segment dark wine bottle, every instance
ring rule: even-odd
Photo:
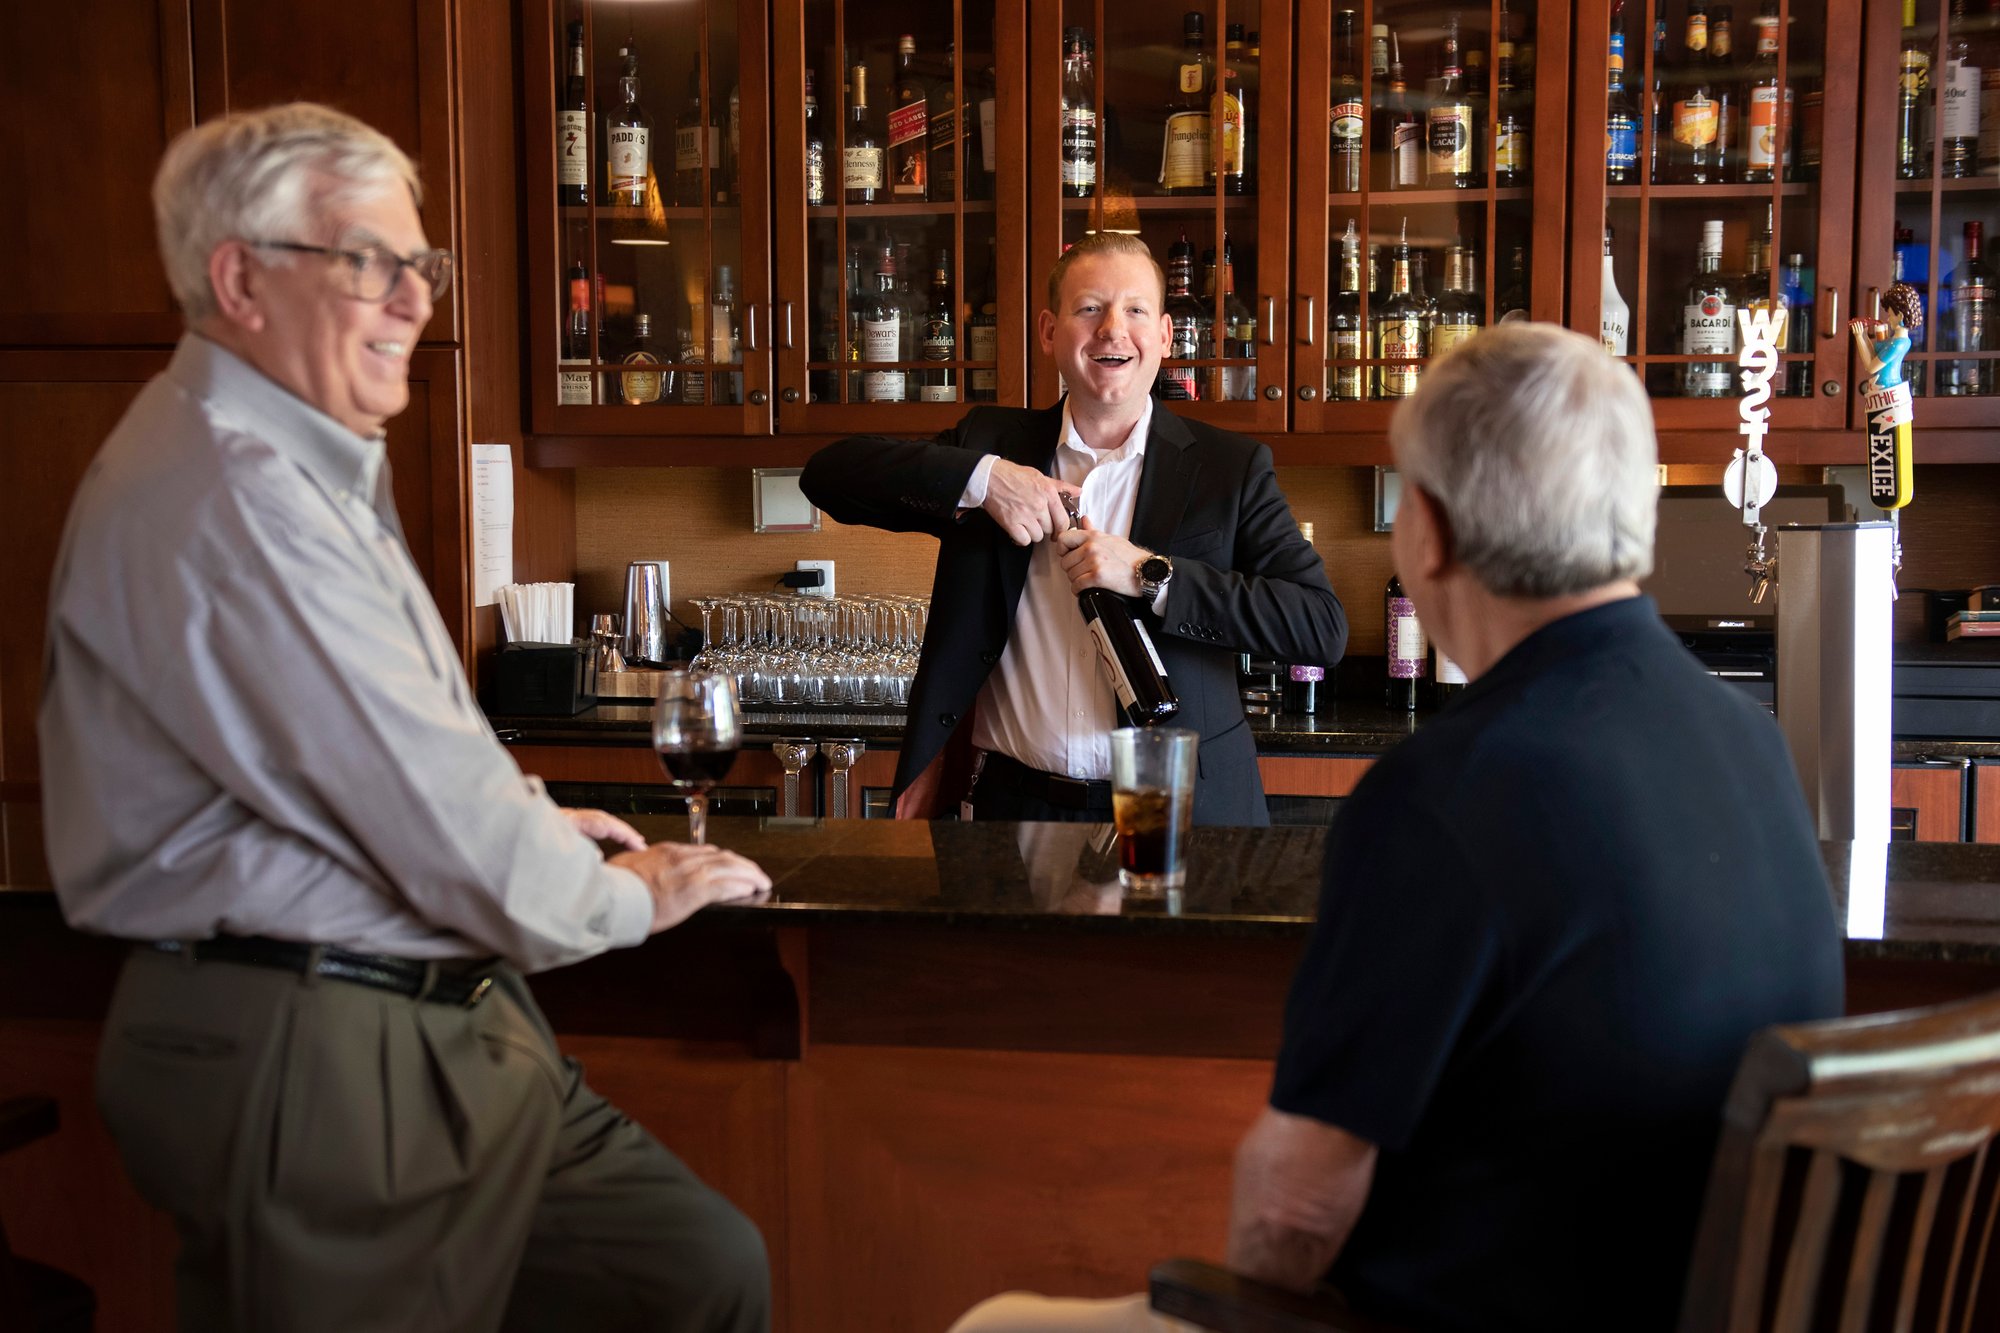
[[[1178,715],[1179,703],[1154,644],[1129,600],[1107,589],[1092,587],[1078,594],[1079,608],[1091,632],[1126,725],[1140,727],[1165,723]],[[1077,517],[1075,499],[1064,497],[1074,527]]]
[[[1385,622],[1387,646],[1387,678],[1386,701],[1389,707],[1413,711],[1417,706],[1420,683],[1427,673],[1427,643],[1412,600],[1405,596],[1399,578],[1392,575],[1385,593]]]
[[[1463,669],[1451,659],[1432,641],[1430,645],[1433,706],[1442,707],[1459,694],[1469,682]]]

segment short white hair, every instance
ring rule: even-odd
[[[293,103],[225,116],[182,133],[168,146],[152,186],[160,252],[171,289],[190,324],[210,317],[217,308],[207,269],[215,248],[226,240],[314,242],[309,225],[317,212],[379,197],[401,185],[420,206],[421,190],[414,164],[390,139],[360,121],[320,104]],[[287,262],[282,251],[273,251],[270,262]]]
[[[1417,392],[1398,407],[1389,424],[1392,453],[1406,485],[1418,486],[1438,502],[1450,525],[1455,555],[1489,591],[1506,596],[1546,598],[1580,593],[1620,579],[1641,579],[1651,572],[1658,498],[1657,445],[1648,398],[1633,371],[1584,335],[1551,324],[1518,322],[1492,326],[1426,368]]]

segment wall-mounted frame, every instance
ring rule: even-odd
[[[752,468],[753,494],[753,530],[758,533],[817,532],[821,529],[821,514],[804,496],[799,484],[802,468]]]

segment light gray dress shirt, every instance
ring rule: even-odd
[[[145,388],[95,458],[69,513],[52,587],[40,729],[47,853],[65,915],[75,927],[138,940],[256,934],[425,960],[500,955],[530,971],[643,940],[652,920],[652,897],[636,874],[610,866],[500,746],[471,695],[449,637],[408,554],[393,509],[383,442],[359,437],[214,343],[188,334],[164,374]]]

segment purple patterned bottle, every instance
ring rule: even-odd
[[[1392,575],[1385,594],[1385,621],[1387,648],[1387,680],[1386,701],[1389,707],[1413,711],[1417,706],[1419,683],[1428,673],[1428,657],[1426,637],[1418,620],[1414,603],[1405,595],[1399,579]]]

